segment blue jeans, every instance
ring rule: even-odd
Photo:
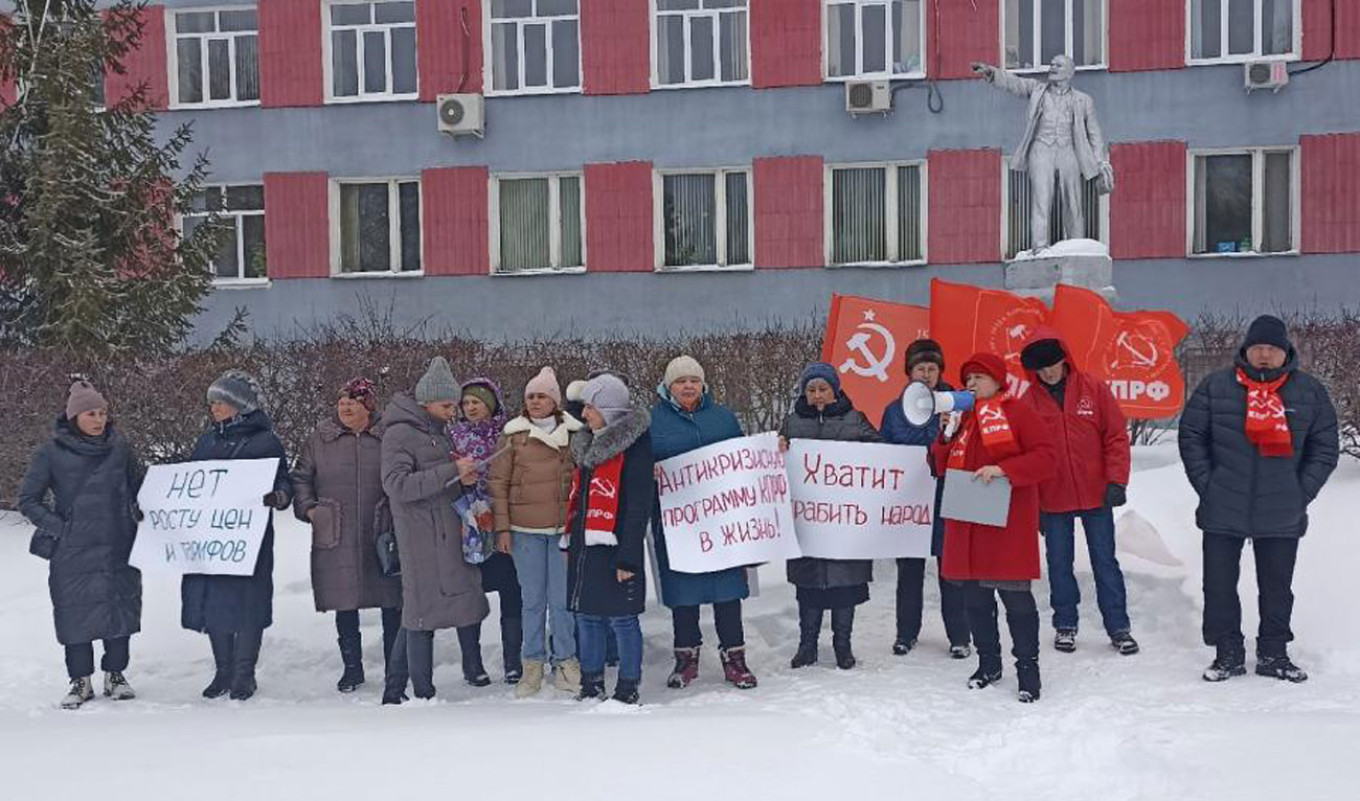
[[[1041,527],[1044,534],[1051,593],[1050,602],[1053,612],[1052,623],[1055,629],[1078,629],[1080,591],[1074,574],[1075,538],[1075,524],[1077,517],[1082,520],[1088,550],[1094,574],[1098,604],[1107,634],[1113,635],[1130,631],[1125,583],[1115,552],[1115,532],[1113,511],[1109,507],[1095,510],[1041,515]]]
[[[548,646],[547,629],[551,629],[552,663],[557,664],[576,657],[577,649],[574,615],[567,609],[567,560],[558,547],[558,536],[515,532],[512,536],[512,552],[523,599],[523,634],[522,657],[526,661],[548,662]]]
[[[577,614],[579,650],[583,675],[603,675],[605,668],[606,634],[611,629],[617,637],[620,662],[618,676],[620,680],[641,681],[643,645],[639,619],[636,615],[616,617],[608,617],[596,615]]]

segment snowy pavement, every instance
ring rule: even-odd
[[[1075,655],[1054,653],[1045,613],[1042,702],[1017,704],[1012,668],[998,687],[969,692],[964,683],[975,664],[947,658],[932,567],[927,577],[927,619],[920,646],[905,658],[891,656],[893,564],[878,563],[871,601],[858,614],[854,640],[861,667],[842,673],[830,665],[829,631],[823,637],[823,664],[794,672],[787,667],[797,638],[793,598],[779,564],[762,569],[762,595],[747,604],[747,651],[762,686],[747,693],[723,686],[715,648],[706,646],[699,682],[684,691],[668,690],[670,616],[653,605],[644,619],[646,658],[642,708],[579,705],[547,688],[536,700],[516,702],[502,683],[478,690],[461,683],[452,631],[436,638],[438,701],[385,709],[378,704],[381,650],[376,613],[364,613],[368,684],[352,697],[334,692],[339,663],[331,617],[314,613],[307,573],[307,532],[282,515],[277,548],[275,624],[266,634],[255,700],[206,702],[197,695],[212,673],[206,638],[178,628],[178,581],[157,577],[147,580],[142,634],[134,637],[129,678],[141,697],[117,706],[100,698],[75,713],[56,708],[67,682],[52,628],[44,565],[25,552],[29,530],[15,514],[0,515],[0,794],[11,799],[367,799],[417,790],[432,798],[569,799],[625,794],[640,800],[682,798],[801,799],[947,797],[953,799],[1353,799],[1360,779],[1360,618],[1354,583],[1360,575],[1360,544],[1354,536],[1360,465],[1348,459],[1318,501],[1297,565],[1294,657],[1313,677],[1298,687],[1253,676],[1208,686],[1198,676],[1213,654],[1199,643],[1199,537],[1193,526],[1193,497],[1170,448],[1139,449],[1129,504],[1159,535],[1120,530],[1139,656],[1117,657],[1100,632],[1089,569],[1079,557],[1084,627]],[[1249,636],[1256,626],[1254,576],[1249,555],[1243,561],[1244,618]],[[484,627],[486,662],[498,679],[497,626]],[[1047,586],[1036,586],[1042,610],[1047,608]]]

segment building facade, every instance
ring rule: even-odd
[[[808,319],[825,311],[832,291],[925,303],[931,277],[1001,287],[1004,259],[1027,246],[1027,178],[1005,166],[1024,125],[1025,104],[977,81],[969,65],[978,60],[1039,76],[1053,55],[1067,52],[1080,67],[1074,85],[1093,96],[1117,179],[1113,195],[1087,197],[1087,234],[1110,245],[1120,306],[1168,308],[1184,314],[1360,305],[1360,3],[1351,0],[305,0],[167,0],[146,10],[146,38],[124,74],[105,81],[109,97],[147,82],[166,130],[192,121],[195,149],[207,150],[214,176],[201,207],[224,210],[236,234],[222,254],[200,329],[209,335],[242,306],[258,332],[278,333],[374,304],[406,323],[422,320],[488,337],[715,329]],[[453,138],[437,131],[436,99],[451,92],[484,95],[485,135]],[[889,81],[890,112],[848,115],[847,83]],[[1289,79],[1277,91],[1245,91],[1244,63],[1264,62]]]

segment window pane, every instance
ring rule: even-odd
[[[748,178],[747,173],[728,173],[725,177],[726,205],[726,264],[739,265],[751,263],[749,243]]]
[[[367,24],[372,21],[372,11],[371,4],[362,3],[358,4],[340,4],[331,6],[331,20],[333,25],[344,25]]]
[[[421,267],[421,236],[419,186],[419,182],[402,182],[398,186],[400,213],[399,223],[400,229],[401,262],[400,271],[419,271]]]
[[[899,167],[897,171],[897,204],[898,226],[897,258],[901,261],[914,261],[923,258],[921,235],[921,204],[920,171],[918,167]]]
[[[257,16],[255,9],[247,9],[248,10],[226,11],[220,12],[220,31],[258,31]]]
[[[236,99],[242,101],[259,100],[258,52],[258,37],[254,35],[243,35],[237,37],[235,41],[236,51],[235,57],[236,63]]]
[[[659,11],[678,10],[693,10],[699,8],[699,0],[657,0],[657,7]]]
[[[833,170],[833,190],[832,261],[838,264],[887,261],[885,192],[886,186],[886,174],[884,168],[855,168]]]
[[[1229,4],[1228,35],[1228,55],[1251,54],[1255,52],[1255,31],[1254,26],[1255,0],[1226,0]]]
[[[747,49],[747,17],[745,11],[722,14],[719,19],[721,70],[721,81],[746,81],[748,60]]]
[[[720,9],[745,7],[747,4],[746,0],[703,0],[702,5],[704,9]]]
[[[921,0],[904,0],[892,6],[894,39],[893,44],[893,72],[898,73],[909,73],[922,71],[921,50]]]
[[[685,83],[684,17],[670,15],[657,18],[658,33],[657,50],[657,69],[659,82],[663,85]]]
[[[190,202],[190,210],[193,212],[202,212],[212,210],[216,210],[221,208],[221,189],[217,187],[207,187],[194,194]]]
[[[1292,250],[1292,203],[1291,154],[1287,152],[1265,153],[1263,202],[1264,214],[1263,240],[1259,248],[1261,252],[1280,252]]]
[[[492,0],[491,11],[493,18],[520,17],[533,16],[533,0]]]
[[[711,80],[715,78],[714,63],[714,25],[711,17],[691,17],[690,36],[691,49],[690,54],[690,80],[695,81]]]
[[[550,16],[573,15],[578,14],[578,4],[577,0],[537,0],[537,16],[541,17]]]
[[[1252,159],[1248,154],[1201,157],[1197,158],[1199,173],[1196,178],[1197,230],[1197,252],[1222,253],[1252,250]]]
[[[712,265],[717,263],[715,212],[715,176],[708,174],[668,175],[663,178],[663,222],[665,230],[665,246],[664,263],[669,266],[694,265]]]
[[[237,246],[238,242],[238,235],[235,216],[222,216],[219,225],[223,233],[221,238],[218,252],[214,260],[214,273],[219,278],[240,278],[240,271]]]
[[[501,270],[508,272],[551,267],[550,253],[551,221],[549,179],[545,178],[502,180],[499,187]]]
[[[1100,64],[1104,62],[1103,45],[1104,31],[1103,0],[1073,0],[1073,59],[1077,65],[1091,65]]]
[[[357,38],[354,30],[343,30],[332,32],[333,70],[333,92],[335,96],[353,96],[358,94]]]
[[[212,12],[190,12],[175,14],[175,27],[177,33],[201,33],[214,32],[216,28],[216,15]]]
[[[387,78],[386,74],[387,64],[386,37],[382,31],[366,31],[363,35],[363,69],[364,79],[363,92],[368,93],[385,93],[387,89]]]
[[[565,177],[560,179],[561,239],[561,267],[583,267],[583,238],[580,179],[576,177]]]
[[[1192,0],[1192,58],[1215,58],[1221,55],[1221,0]]]
[[[407,23],[414,22],[415,18],[414,2],[388,2],[386,3],[378,3],[375,7],[375,23]]]
[[[493,88],[498,91],[514,90],[519,88],[518,72],[517,23],[497,23],[492,25],[493,71]]]
[[[233,211],[259,211],[264,209],[264,194],[262,185],[238,185],[225,188],[225,207]]]
[[[178,93],[180,103],[199,103],[203,101],[202,50],[202,39],[194,38],[180,38],[177,43]]]
[[[557,20],[552,24],[553,47],[553,85],[558,88],[577,87],[580,83],[580,72],[578,20]]]
[[[1005,36],[1004,43],[1005,67],[1014,69],[1032,65],[1032,4],[1033,0],[1005,0],[1004,14]]]
[[[839,4],[828,7],[827,18],[828,74],[832,77],[844,77],[856,75],[855,52],[855,39],[854,6],[850,4]]]
[[[1293,47],[1293,0],[1263,0],[1262,11],[1262,45],[1264,54],[1275,55],[1292,53]]]
[[[416,41],[416,30],[410,27],[392,29],[392,48],[393,92],[397,94],[414,94],[417,90]]]
[[[887,70],[887,58],[886,39],[888,31],[888,24],[884,6],[866,6],[861,9],[863,42],[862,49],[862,68],[865,73],[881,73]]]
[[[341,186],[341,268],[343,272],[391,271],[390,227],[388,204],[388,186],[384,184],[352,184]]]
[[[1040,0],[1041,52],[1042,64],[1048,64],[1055,56],[1066,53],[1066,0]]]
[[[231,100],[231,59],[229,42],[224,39],[214,39],[208,41],[209,71],[209,96],[211,100]]]
[[[528,88],[533,87],[544,87],[548,85],[547,66],[547,26],[543,24],[527,24],[523,26],[525,65],[524,86]]]
[[[267,278],[265,227],[265,218],[262,214],[245,215],[241,217],[244,251],[243,278]]]

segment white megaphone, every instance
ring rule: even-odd
[[[934,415],[952,412],[961,412],[973,410],[975,403],[975,395],[969,391],[933,392],[925,382],[916,381],[909,384],[903,393],[901,403],[906,420],[913,426],[924,426]]]

